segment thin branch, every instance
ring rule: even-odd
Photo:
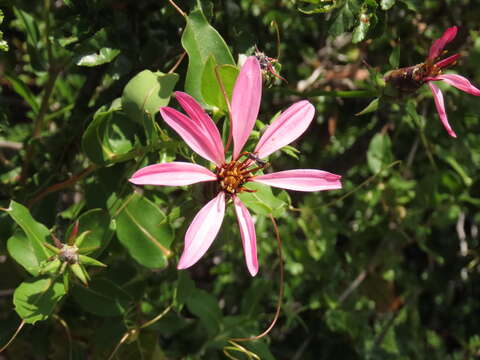
[[[172,0],[168,0],[171,5],[175,8],[177,12],[185,18],[187,18],[187,16],[185,12]]]
[[[0,148],[4,148],[14,150],[20,150],[23,148],[23,144],[19,142],[10,141],[4,140],[0,140]]]
[[[21,330],[25,324],[25,322],[23,319],[20,324],[12,336],[6,344],[1,348],[0,349],[0,353],[4,351],[13,341]]]
[[[278,246],[278,250],[280,273],[280,282],[278,298],[277,306],[275,315],[271,323],[267,329],[259,335],[251,337],[245,338],[233,338],[229,340],[233,342],[241,342],[252,341],[257,340],[265,336],[272,330],[276,323],[279,317],[282,305],[283,296],[284,292],[284,271],[282,249],[282,243],[280,235],[277,224],[272,214],[268,215],[272,222],[274,229],[277,241]]]
[[[47,188],[37,195],[27,203],[29,208],[49,194],[69,187],[73,185],[84,177],[94,171],[98,167],[95,165],[91,165],[79,173],[62,182],[53,185]]]
[[[178,67],[181,63],[187,54],[185,50],[180,56],[176,63],[174,65],[168,72],[168,74],[170,74],[174,72]]]

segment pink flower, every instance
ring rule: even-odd
[[[151,165],[143,168],[134,173],[129,181],[138,185],[178,186],[210,181],[218,183],[218,195],[206,204],[197,214],[191,223],[185,235],[185,244],[177,268],[184,269],[194,265],[208,249],[219,232],[225,213],[226,202],[231,201],[235,209],[241,235],[247,267],[252,276],[256,275],[258,268],[255,228],[250,213],[237,194],[246,191],[251,191],[243,186],[249,182],[255,182],[286,189],[301,191],[321,191],[341,188],[340,176],[320,170],[308,169],[291,170],[255,176],[255,172],[265,167],[265,163],[261,160],[299,137],[308,127],[314,117],[314,106],[307,101],[300,101],[292,105],[269,125],[258,143],[253,153],[241,152],[254,126],[259,111],[262,88],[261,70],[257,59],[253,56],[248,58],[241,70],[234,87],[231,104],[231,135],[233,139],[233,153],[231,161],[227,161],[220,134],[213,121],[192,97],[182,92],[176,92],[176,98],[188,116],[184,115],[173,108],[165,107],[159,109],[163,118],[197,154],[214,163],[217,168],[213,171],[194,163],[176,162]]]
[[[447,58],[434,63],[434,62],[441,54],[445,46],[454,39],[457,33],[457,27],[455,26],[446,30],[442,36],[433,43],[430,49],[426,64],[431,64],[431,69],[426,75],[427,77],[423,80],[428,83],[433,95],[437,111],[444,126],[450,136],[457,137],[450,125],[447,118],[442,91],[432,82],[437,81],[443,81],[465,92],[476,96],[480,96],[480,90],[473,86],[468,79],[456,74],[442,74],[442,69],[454,63],[460,56],[459,54],[452,55]]]

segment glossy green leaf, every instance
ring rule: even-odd
[[[7,244],[7,248],[9,253],[12,258],[24,268],[28,272],[33,276],[37,276],[41,269],[41,263],[35,253],[32,241],[30,241],[22,231],[17,231],[13,236],[8,239]]]
[[[101,49],[97,52],[81,55],[76,62],[77,66],[83,66],[90,67],[102,65],[113,61],[120,52],[120,50],[106,47]]]
[[[354,29],[352,36],[352,41],[353,43],[357,43],[362,41],[365,40],[367,34],[370,27],[370,20],[371,16],[369,14],[361,13],[359,16],[359,20],[357,25]]]
[[[173,73],[171,74],[165,74],[161,72],[153,72],[149,70],[144,70],[130,80],[125,87],[121,99],[122,107],[129,118],[143,125],[145,112],[152,116],[158,112],[160,107],[168,105],[173,90],[178,80],[178,75]]]
[[[185,84],[185,90],[200,102],[204,102],[202,94],[202,77],[207,60],[212,55],[215,59],[216,63],[220,65],[227,64],[234,65],[235,63],[232,55],[226,43],[220,35],[209,23],[200,9],[196,9],[189,14],[187,20],[187,25],[184,31],[181,39],[182,45],[188,54],[189,60]]]
[[[220,109],[227,113],[228,109],[225,101],[224,96],[215,73],[215,69],[217,66],[217,71],[225,89],[228,99],[231,100],[234,85],[239,72],[237,67],[230,65],[217,65],[212,54],[208,59],[205,66],[202,78],[202,96],[205,102],[209,105]]]
[[[338,5],[338,1],[334,0],[302,0],[301,3],[307,3],[297,9],[303,13],[308,14],[324,13],[329,12],[336,8]]]
[[[390,138],[387,134],[377,133],[372,139],[369,145],[367,153],[367,159],[368,165],[371,171],[376,174],[384,167],[389,164],[393,161],[392,146]]]
[[[63,284],[50,278],[41,278],[23,282],[14,292],[13,301],[17,314],[27,323],[34,324],[35,322],[47,319],[52,313],[58,303],[65,294],[65,288]]]
[[[206,329],[210,337],[218,333],[221,321],[221,312],[215,297],[204,290],[196,289],[191,296],[187,299],[186,304],[189,311],[198,317],[199,317],[203,325]]]
[[[102,108],[94,114],[94,118],[83,135],[82,140],[82,147],[85,153],[90,159],[94,163],[102,166],[117,162],[125,161],[132,158],[137,154],[134,150],[136,140],[135,136],[138,130],[135,124],[121,111],[117,109],[112,109],[106,110]]]
[[[401,47],[400,44],[397,44],[394,48],[392,52],[389,57],[389,63],[393,70],[399,67],[400,61],[400,51]]]
[[[22,229],[26,235],[26,240],[30,243],[21,245],[24,250],[30,249],[33,251],[30,254],[35,256],[37,265],[41,263],[48,258],[49,258],[50,254],[43,244],[48,241],[50,234],[49,230],[42,224],[37,222],[31,215],[28,209],[22,205],[14,201],[11,201],[9,208],[3,210],[7,212],[10,216]],[[12,248],[16,253],[19,248],[18,239],[12,241],[17,245],[12,244]],[[19,264],[26,263],[34,264],[32,262],[24,260]]]
[[[109,243],[114,233],[114,224],[111,220],[109,213],[102,209],[93,209],[84,213],[77,219],[79,222],[78,235],[86,231],[91,231],[82,242],[81,246],[79,246],[79,251],[83,254],[93,254],[94,257],[99,256]],[[68,237],[73,227],[73,223],[67,232],[66,239]]]
[[[358,11],[359,6],[356,0],[348,1],[342,1],[343,5],[338,7],[333,14],[329,22],[330,23],[329,30],[330,35],[335,36],[340,35],[351,28],[355,22],[355,16]]]
[[[249,182],[246,187],[252,190],[256,191],[252,193],[246,192],[240,193],[238,196],[247,207],[256,213],[262,215],[266,215],[271,214],[275,216],[279,216],[286,210],[287,204],[278,197],[273,194],[271,187],[261,184],[253,182]]]
[[[131,256],[139,263],[150,268],[161,268],[166,266],[168,257],[171,257],[170,245],[173,239],[173,233],[166,216],[156,205],[146,198],[136,193],[126,200],[126,202],[117,218],[117,236],[120,241],[125,247]]]
[[[388,10],[394,5],[396,0],[381,0],[381,2],[380,2],[382,10]]]
[[[79,285],[73,287],[72,292],[73,297],[83,310],[96,315],[104,317],[109,317],[122,315],[127,309],[132,299],[125,291],[113,282],[106,279],[98,278],[90,282],[88,287],[79,286]]]

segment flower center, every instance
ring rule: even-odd
[[[243,192],[254,192],[242,186],[252,178],[255,172],[268,166],[268,163],[264,162],[256,157],[256,154],[246,152],[241,154],[238,160],[233,160],[228,163],[223,164],[221,167],[217,167],[216,171],[221,191],[222,190],[231,195]],[[258,166],[253,168],[249,168],[254,164],[258,164]],[[239,159],[244,158],[243,161]]]

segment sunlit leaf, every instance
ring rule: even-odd
[[[172,254],[170,249],[170,245],[173,239],[173,233],[165,215],[156,205],[146,198],[136,193],[127,199],[120,213],[117,218],[117,226],[116,230],[118,238],[133,258],[142,265],[151,268],[162,268],[166,266],[167,260]]]
[[[177,74],[165,74],[161,72],[153,72],[149,70],[144,70],[130,80],[125,87],[122,96],[121,101],[123,109],[130,119],[143,124],[145,112],[152,116],[159,112],[160,107],[168,105],[173,90],[179,78]]]
[[[109,48],[102,48],[97,52],[81,55],[75,63],[79,66],[83,66],[90,67],[97,66],[108,63],[114,60],[121,50]]]
[[[226,64],[234,65],[235,63],[232,55],[226,43],[220,35],[209,23],[200,9],[196,9],[190,13],[187,19],[187,25],[182,36],[181,42],[189,57],[189,61],[185,84],[185,90],[199,101],[204,102],[202,94],[202,75],[209,56],[213,56],[217,64],[221,65]]]
[[[16,312],[25,322],[33,324],[39,321],[47,319],[51,315],[59,301],[60,301],[65,294],[65,289],[63,283],[50,278],[41,278],[23,282],[16,290],[15,289],[13,300]]]

